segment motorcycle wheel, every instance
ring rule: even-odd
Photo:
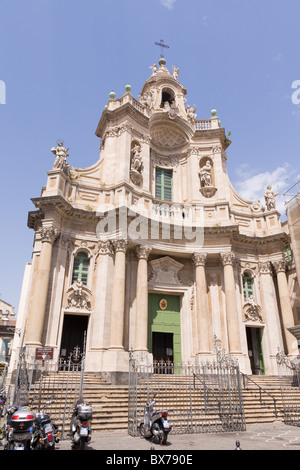
[[[157,435],[157,432],[153,433],[153,434],[160,445],[166,445],[167,441],[168,434],[165,431],[162,422],[158,421],[153,424],[153,426],[155,426],[159,428],[159,435]]]
[[[79,443],[78,451],[79,450],[84,450],[85,448],[86,443],[86,439],[85,437],[81,437]]]
[[[139,427],[139,431],[142,437],[144,437],[145,439],[149,439],[153,436],[152,435],[150,432],[149,435],[146,431],[144,422],[142,422]]]

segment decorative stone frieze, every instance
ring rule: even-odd
[[[154,260],[149,263],[152,269],[152,271],[148,280],[150,282],[154,284],[162,284],[181,285],[180,279],[178,275],[180,270],[184,268],[183,264],[180,263],[167,256],[159,259]]]
[[[67,291],[67,298],[68,304],[65,310],[69,309],[91,310],[91,291],[85,286],[83,284],[78,278]]]
[[[258,321],[262,323],[263,323],[263,321],[261,307],[258,305],[253,296],[250,296],[246,301],[243,306],[243,308],[245,316],[245,320],[248,321],[252,321],[254,322]]]

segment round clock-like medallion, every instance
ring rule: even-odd
[[[166,310],[167,306],[167,302],[166,299],[161,299],[159,303],[159,306],[161,310]]]

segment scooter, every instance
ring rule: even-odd
[[[50,415],[47,413],[45,413],[45,408],[54,401],[48,400],[45,404],[41,411],[37,412],[36,415],[34,424],[33,428],[32,445],[33,450],[55,450],[55,444],[59,442],[60,438],[60,433],[56,425],[52,423]]]
[[[79,402],[75,404],[73,412],[71,419],[70,433],[72,441],[72,450],[84,450],[86,443],[90,442],[91,438],[91,428],[92,410],[92,406],[83,402]]]
[[[31,450],[32,428],[34,421],[35,415],[31,408],[27,405],[18,407],[14,406],[10,407],[7,411],[6,421],[4,427],[3,440],[4,438],[4,450]]]
[[[161,445],[166,445],[167,441],[168,434],[171,430],[168,419],[168,410],[158,410],[154,409],[156,393],[153,399],[148,401],[146,406],[144,409],[144,418],[140,421],[139,426],[139,430],[141,435],[146,439],[150,439],[153,437],[159,440]]]

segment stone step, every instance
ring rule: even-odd
[[[128,427],[128,386],[111,385],[98,375],[84,375],[83,395],[85,400],[93,405],[93,417],[92,426],[95,431],[125,431]],[[256,423],[268,423],[283,419],[282,406],[282,397],[279,378],[275,376],[251,376],[242,392],[246,425]],[[182,388],[179,394],[172,396],[171,403],[168,399],[168,393],[164,392],[164,396],[157,398],[157,408],[167,408],[169,412],[169,418],[179,425],[184,420],[180,416],[179,410],[184,406],[188,411],[190,395],[182,393]],[[178,377],[170,376],[156,377],[154,378],[163,385],[173,394]],[[61,426],[62,422],[62,412],[64,405],[64,398],[51,406],[51,416],[58,419],[57,424]],[[59,386],[66,387],[68,378],[66,373],[60,373],[49,378],[48,390],[51,390],[51,379],[59,380]],[[204,408],[204,398],[199,395],[199,391],[190,390],[196,407]],[[294,404],[300,404],[300,391],[292,390],[291,395]],[[147,393],[138,393],[138,401],[142,409],[147,400]],[[69,384],[80,380],[80,373],[75,373],[71,382],[69,376]],[[180,377],[180,386],[188,385],[188,379]],[[71,400],[77,401],[78,393],[73,391],[70,395]],[[276,399],[277,414],[275,413],[274,398]],[[66,417],[66,429],[69,426],[68,417]],[[47,389],[47,383],[45,379],[43,388]],[[257,385],[262,387],[261,393]],[[39,389],[37,384],[36,391]],[[209,416],[208,420],[213,417]],[[262,400],[261,406],[260,396]]]

